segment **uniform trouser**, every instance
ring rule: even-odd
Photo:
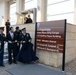
[[[9,32],[9,27],[6,27],[6,36]]]
[[[3,60],[4,52],[4,48],[3,48],[1,49],[0,50],[0,65],[3,65]]]
[[[15,43],[15,52],[17,58],[20,48],[20,43]]]
[[[15,50],[15,46],[14,45],[16,44],[8,44],[8,57],[9,63],[12,63],[12,52],[13,54],[13,62],[16,62],[16,57]]]

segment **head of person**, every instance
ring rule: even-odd
[[[22,33],[26,33],[26,28],[23,28],[22,31]]]
[[[14,31],[13,27],[10,27],[10,32],[13,33]]]
[[[1,27],[0,29],[0,33],[3,33],[4,31],[4,27]]]
[[[28,17],[29,18],[31,18],[29,14]]]
[[[16,28],[16,31],[20,31],[18,25]]]
[[[6,21],[9,22],[9,19]]]
[[[2,33],[2,29],[0,27],[0,35]]]

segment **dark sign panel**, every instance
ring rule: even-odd
[[[61,20],[57,21],[43,22],[37,23],[37,27],[36,36],[36,49],[39,50],[45,50],[53,52],[62,53],[63,53],[64,45],[64,38],[65,34],[64,36],[65,24],[65,20]]]

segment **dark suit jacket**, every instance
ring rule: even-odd
[[[14,45],[16,39],[15,38],[15,33],[13,39],[12,38],[9,32],[6,37],[8,44],[8,46]],[[10,40],[12,43],[9,43]]]
[[[28,18],[27,21],[27,23],[32,23],[32,19],[30,18]]]
[[[4,42],[6,39],[4,34],[0,34],[0,37],[1,49],[4,48]]]
[[[14,33],[15,37],[16,40],[19,41],[20,41],[19,36],[20,36],[20,32],[15,31]]]
[[[10,22],[6,22],[5,25],[6,27],[10,27]]]
[[[30,42],[28,41],[31,40],[31,37],[29,33],[26,33],[24,36],[23,33],[21,33],[20,36],[20,41]]]

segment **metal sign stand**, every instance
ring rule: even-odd
[[[64,31],[64,44],[63,53],[62,64],[62,70],[64,73],[65,69],[65,55],[66,43],[66,20],[63,22],[65,22]]]

